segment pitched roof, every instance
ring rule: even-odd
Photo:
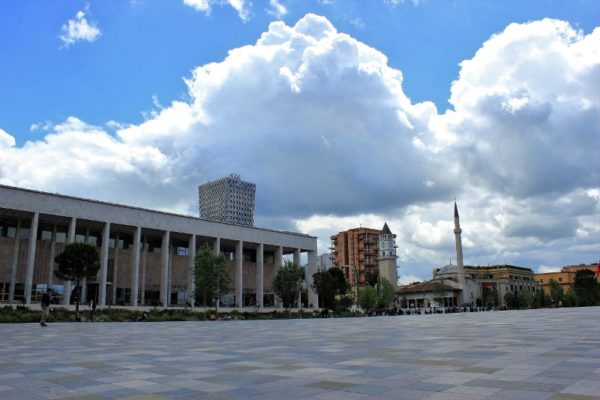
[[[381,232],[383,234],[392,234],[387,224],[388,223],[384,223],[384,225]]]

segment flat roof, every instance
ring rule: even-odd
[[[288,234],[305,237],[317,239],[317,237],[302,233],[280,230],[259,227],[240,225],[224,222],[205,219],[188,215],[152,209],[136,206],[127,205],[118,203],[97,200],[74,196],[57,193],[52,193],[43,191],[24,188],[0,184],[0,188],[4,188],[12,190],[52,196],[91,203],[120,207],[134,210],[150,212],[171,216],[180,217],[201,221],[207,221],[213,223],[237,227],[241,227],[255,229],[264,231]]]

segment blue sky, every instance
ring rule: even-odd
[[[244,22],[232,7],[225,5],[214,5],[209,16],[177,1],[9,1],[0,2],[0,127],[14,135],[19,145],[37,136],[29,130],[31,124],[62,121],[70,115],[77,115],[89,123],[102,124],[110,120],[126,123],[140,123],[143,119],[142,113],[153,108],[152,95],[165,104],[186,95],[186,88],[182,79],[196,66],[222,60],[230,49],[253,43],[276,17],[267,12],[270,8],[269,1],[253,1],[250,18]],[[525,22],[546,17],[564,19],[588,34],[598,23],[600,6],[597,1],[424,1],[393,4],[377,0],[340,0],[331,2],[312,0],[294,0],[283,3],[289,12],[281,18],[290,25],[309,12],[326,16],[338,29],[383,52],[388,58],[390,66],[400,69],[404,75],[403,90],[414,101],[432,100],[442,112],[448,106],[450,83],[457,78],[460,61],[471,57],[483,42],[512,22]],[[102,33],[93,43],[79,42],[66,49],[59,37],[61,26],[87,6],[87,19],[96,23]]]
[[[594,149],[600,148],[600,3],[596,1],[269,0],[63,1],[0,1],[0,183],[193,215],[197,214],[197,185],[234,172],[257,184],[256,225],[309,233],[319,237],[319,249],[326,252],[331,234],[357,226],[381,227],[385,221],[398,236],[400,274],[405,281],[430,278],[432,270],[453,258],[452,200],[459,200],[466,264],[514,264],[545,272],[567,264],[596,262],[600,257],[600,162]]]

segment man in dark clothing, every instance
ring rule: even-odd
[[[46,322],[49,312],[50,305],[51,303],[50,288],[48,288],[46,293],[43,294],[41,302],[42,315],[40,323],[40,325],[44,327],[47,326]]]

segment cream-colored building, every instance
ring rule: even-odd
[[[574,265],[562,267],[561,270],[556,272],[540,273],[535,274],[534,279],[538,288],[544,291],[544,294],[550,295],[550,281],[554,280],[559,283],[563,290],[563,293],[567,293],[572,288],[575,281],[575,276],[578,270],[589,270],[595,273],[596,279],[600,281],[598,271],[600,271],[598,264],[597,264],[581,265]]]
[[[82,285],[82,301],[94,297],[100,307],[116,304],[133,305],[181,305],[193,303],[193,284],[192,275],[193,259],[198,248],[204,244],[225,255],[232,278],[231,290],[225,298],[226,305],[241,307],[252,305],[260,308],[273,305],[275,301],[271,283],[281,265],[284,255],[290,255],[299,266],[302,253],[306,253],[308,262],[306,276],[309,293],[307,304],[317,305],[316,293],[310,289],[317,262],[317,239],[309,235],[215,222],[193,217],[123,205],[0,185],[0,301],[10,302],[19,301],[28,304],[38,301],[41,294],[49,285],[58,293],[63,293],[61,301],[67,305],[72,290],[70,282],[63,282],[54,277],[54,257],[61,252],[67,242],[85,241],[98,247],[101,265],[97,278]]]

